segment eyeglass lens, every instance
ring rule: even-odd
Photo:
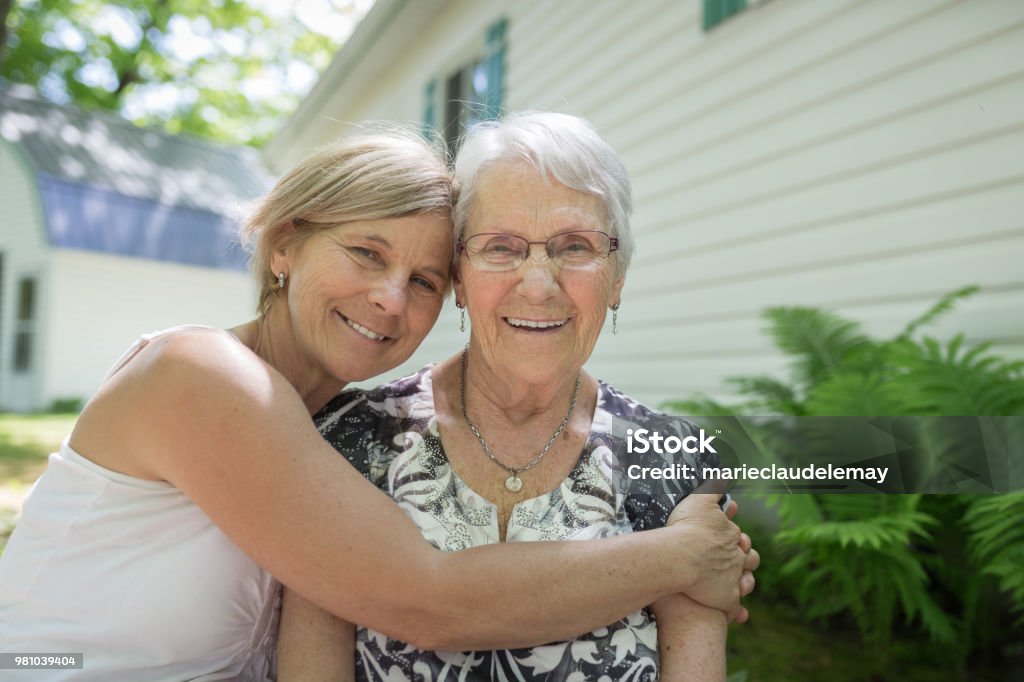
[[[544,242],[546,255],[560,267],[569,268],[588,268],[598,263],[610,254],[610,239],[605,233],[597,231],[580,231],[558,234]],[[516,269],[529,257],[530,242],[523,237],[509,234],[478,234],[468,239],[465,246],[468,257],[474,264],[494,269]]]

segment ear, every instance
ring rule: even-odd
[[[466,305],[465,287],[461,280],[456,277],[453,277],[453,288],[455,296],[455,300],[456,304]]]
[[[465,305],[465,295],[464,286],[461,279],[461,259],[459,259],[454,263],[452,265],[450,271],[451,280],[456,302]]]
[[[624,275],[619,274],[614,281],[612,289],[610,293],[610,298],[609,307],[619,305],[621,302],[621,291],[624,284]]]
[[[270,267],[272,272],[275,276],[282,272],[290,274],[292,267],[292,259],[295,249],[292,247],[295,228],[290,222],[281,226],[277,229],[273,239],[273,248],[270,254]]]

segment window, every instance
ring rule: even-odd
[[[747,6],[747,0],[704,0],[703,7],[703,29],[707,31],[732,16],[744,10]]]
[[[473,125],[483,120],[495,119],[500,117],[502,105],[507,20],[500,19],[489,27],[485,36],[483,55],[466,60],[445,74],[440,83],[437,78],[430,80],[425,89],[424,123],[428,127],[440,130],[449,150],[454,154],[460,137]]]
[[[487,58],[467,64],[456,70],[447,77],[444,90],[445,94],[444,121],[443,135],[446,144],[450,150],[454,151],[460,136],[478,122],[496,117],[489,115],[486,104],[489,83],[488,79]]]
[[[17,293],[17,304],[14,334],[14,345],[13,366],[14,372],[28,372],[32,365],[32,355],[34,336],[34,328],[36,301],[36,281],[31,278],[23,278],[19,281]]]

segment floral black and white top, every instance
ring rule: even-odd
[[[314,417],[321,434],[374,484],[391,496],[419,527],[424,537],[436,547],[447,552],[499,542],[497,508],[466,485],[450,465],[438,434],[430,366],[415,374],[369,391],[353,390],[340,393]],[[692,487],[692,482],[671,480],[630,481],[620,473],[630,464],[665,466],[658,455],[625,454],[624,435],[629,425],[664,417],[601,382],[589,439],[575,467],[560,485],[549,493],[516,504],[506,530],[506,542],[594,539],[664,526],[671,509]],[[646,608],[608,626],[568,641],[525,649],[452,653],[423,651],[369,629],[359,628],[356,649],[357,679],[392,682],[407,680],[434,682],[490,680],[612,681],[652,682],[658,679],[659,661],[655,620]],[[698,454],[685,456],[690,465],[717,466],[717,462]]]

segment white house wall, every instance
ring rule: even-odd
[[[44,373],[42,355],[46,342],[44,313],[49,284],[46,279],[48,246],[45,236],[37,190],[32,174],[12,146],[0,139],[0,251],[3,255],[3,278],[0,282],[0,408],[24,410],[36,402],[40,379]],[[16,375],[13,370],[13,343],[19,279],[27,276],[36,278],[36,310],[35,345],[32,372]]]
[[[228,328],[255,317],[255,288],[248,273],[203,268],[75,250],[55,250],[52,257],[49,330],[51,339],[46,360],[48,370],[41,397],[43,406],[58,398],[89,398],[110,367],[131,343],[144,333],[186,323]]]
[[[507,16],[506,109],[545,108],[588,117],[624,158],[633,178],[638,253],[626,283],[617,337],[605,331],[590,364],[593,372],[646,401],[657,402],[697,390],[718,393],[729,374],[782,371],[784,363],[761,333],[760,311],[771,305],[821,305],[863,321],[871,333],[893,334],[945,292],[976,283],[985,289],[928,332],[942,337],[963,330],[970,341],[992,340],[1006,356],[1024,357],[1024,34],[1024,1],[769,0],[703,32],[700,0],[652,0],[630,3],[608,0],[465,2],[450,3],[360,95],[323,113],[340,119],[387,118],[419,120],[425,84],[451,66],[497,17]],[[450,354],[463,342],[450,306],[435,331],[407,367]]]

